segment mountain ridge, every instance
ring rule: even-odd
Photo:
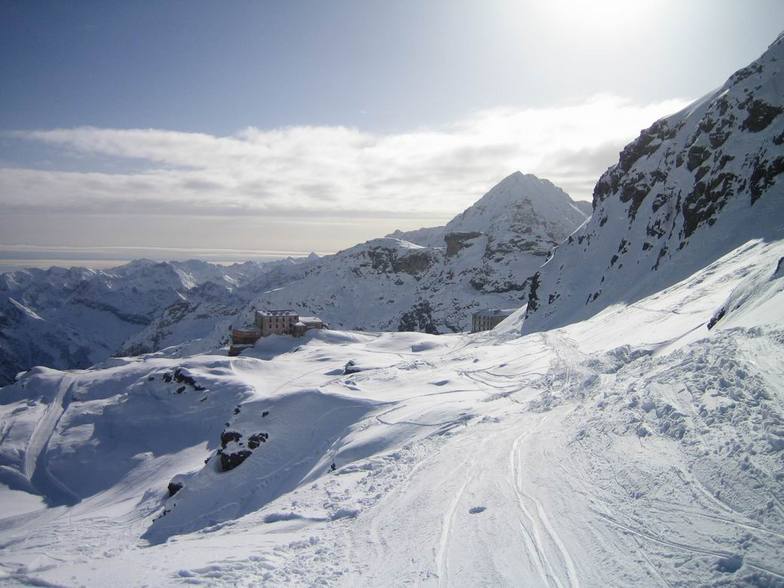
[[[595,186],[592,218],[556,250],[532,283],[523,333],[553,329],[586,318],[614,304],[631,302],[673,284],[751,239],[774,240],[781,237],[784,188],[779,180],[784,166],[784,94],[781,90],[784,59],[784,40],[780,37],[755,62],[739,70],[721,87],[676,113],[655,122],[620,153],[618,162],[603,174]]]

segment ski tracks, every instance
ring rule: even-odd
[[[509,451],[509,467],[510,482],[516,496],[518,505],[523,518],[520,523],[524,543],[529,554],[529,558],[537,569],[544,585],[562,588],[579,586],[577,571],[567,548],[550,521],[543,504],[531,494],[525,491],[522,454],[520,448],[521,442],[535,432],[539,431],[548,417],[544,417],[537,429],[526,431],[515,438]]]

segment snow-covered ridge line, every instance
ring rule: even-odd
[[[149,260],[136,260],[123,266],[104,271],[95,271],[84,268],[52,268],[48,270],[32,269],[0,274],[0,385],[10,383],[17,373],[36,365],[64,368],[86,367],[119,352],[128,340],[150,325],[167,309],[190,309],[199,307],[209,300],[222,300],[224,305],[240,306],[246,301],[241,297],[243,287],[281,270],[299,266],[307,261],[286,260],[261,264],[252,262],[223,266],[195,260],[183,262],[156,262]]]

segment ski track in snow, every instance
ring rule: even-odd
[[[559,588],[572,587],[578,587],[577,573],[571,557],[558,534],[550,523],[548,516],[540,501],[524,490],[523,463],[520,450],[520,443],[536,431],[527,431],[515,438],[509,453],[510,464],[509,469],[512,479],[512,485],[517,497],[517,502],[525,518],[530,523],[527,529],[524,522],[520,522],[527,537],[532,540],[534,551],[531,555],[537,559],[540,564],[539,568],[543,579],[547,585],[553,585]],[[539,424],[540,429],[547,419],[546,415],[541,420]],[[526,503],[531,503],[534,507],[533,511],[526,507]],[[548,544],[552,545],[553,549],[546,547]]]

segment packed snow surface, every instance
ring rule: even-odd
[[[265,338],[248,356],[198,355],[182,358],[159,353],[139,358],[115,359],[90,369],[64,372],[37,367],[0,391],[0,476],[4,486],[0,524],[0,582],[9,585],[441,585],[620,586],[643,585],[781,585],[784,581],[784,283],[782,242],[750,241],[675,285],[628,305],[613,305],[585,322],[520,337],[520,311],[489,333],[432,336],[420,333],[317,332],[303,339]]]

